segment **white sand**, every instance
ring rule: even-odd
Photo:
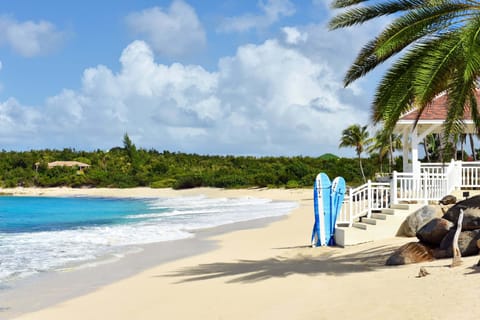
[[[44,310],[24,315],[17,319],[130,319],[358,319],[478,319],[480,279],[479,269],[473,268],[479,257],[463,258],[463,266],[449,269],[450,259],[398,267],[385,267],[384,263],[389,254],[402,244],[416,239],[395,238],[346,248],[308,248],[313,219],[311,190],[244,190],[197,189],[178,191],[141,188],[120,190],[104,189],[75,190],[64,188],[48,189],[15,189],[15,193],[27,195],[69,195],[78,194],[104,196],[171,196],[201,194],[213,197],[226,197],[249,196],[298,201],[300,206],[286,218],[259,229],[241,230],[213,237],[221,245],[215,250],[162,264],[131,277],[105,286],[89,294],[65,301]],[[421,265],[431,273],[426,277],[416,278]]]

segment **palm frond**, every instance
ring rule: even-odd
[[[370,1],[371,0],[335,0],[330,4],[331,8],[338,9],[347,7],[359,4],[365,2]]]
[[[391,1],[384,3],[373,4],[372,6],[357,7],[350,9],[334,17],[329,23],[330,30],[332,30],[361,24],[372,19],[405,11],[420,7],[425,4],[423,0],[398,0],[396,1]]]
[[[425,7],[409,12],[393,21],[381,34],[362,48],[354,62],[348,71],[344,79],[344,85],[347,86],[352,82],[363,76],[383,62],[418,40],[441,31],[450,26],[457,17],[462,15],[468,6],[464,4],[455,4],[450,3],[429,7]]]
[[[424,51],[424,54],[415,71],[415,78],[414,83],[415,93],[415,104],[422,108],[429,104],[433,100],[436,95],[445,90],[448,85],[448,80],[452,75],[454,69],[457,65],[463,42],[457,32],[444,35],[429,42]]]

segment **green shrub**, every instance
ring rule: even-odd
[[[151,183],[150,186],[152,188],[169,188],[173,187],[176,182],[176,180],[171,178],[167,178],[167,179],[158,180]]]
[[[191,188],[200,187],[204,185],[203,179],[201,176],[197,175],[186,175],[178,178],[177,179],[173,186],[173,189],[187,189]]]
[[[285,187],[288,189],[290,189],[299,188],[300,186],[299,182],[295,180],[289,180],[286,185]]]

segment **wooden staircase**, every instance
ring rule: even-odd
[[[388,208],[371,214],[370,218],[364,217],[359,218],[358,221],[353,222],[351,227],[337,227],[335,231],[335,241],[337,245],[343,247],[388,238],[395,237],[401,225],[407,216],[425,206],[425,204],[393,204]]]

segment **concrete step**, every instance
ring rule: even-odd
[[[368,234],[369,233],[364,230],[357,228],[353,227],[337,227],[335,230],[335,238],[336,244],[342,247],[354,245],[371,241]]]
[[[382,214],[387,215],[394,215],[395,213],[395,209],[389,208],[384,208],[386,209],[382,209],[381,212]]]
[[[399,228],[407,216],[424,206],[423,204],[410,204],[408,209],[396,209],[382,210],[382,214],[372,214],[371,218],[361,218],[361,222],[357,222],[352,225],[352,227],[337,227],[335,233],[335,240],[337,245],[343,247],[388,238],[395,237]],[[402,204],[402,207],[409,205]],[[372,224],[368,224],[369,221]]]
[[[375,225],[377,224],[377,220],[372,218],[362,218],[361,221],[363,223],[371,225]]]
[[[368,228],[366,224],[358,222],[354,222],[352,225],[353,228],[364,230],[368,230],[366,229]]]
[[[371,216],[371,218],[378,220],[387,220],[387,215],[379,213],[372,213]]]
[[[408,210],[410,209],[410,205],[408,204],[394,204],[390,205],[390,208],[393,209]]]

